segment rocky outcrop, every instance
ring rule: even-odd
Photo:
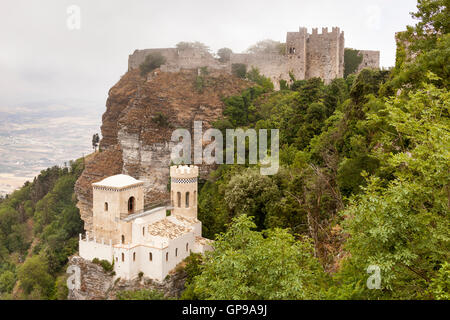
[[[124,280],[119,278],[115,278],[112,274],[104,271],[102,267],[78,256],[70,256],[68,266],[75,266],[80,267],[81,285],[79,290],[69,290],[68,299],[71,300],[113,300],[117,299],[117,293],[123,291],[132,291],[144,289],[148,289],[157,290],[163,293],[166,298],[179,298],[184,288],[186,277],[186,273],[182,267],[171,273],[164,281],[160,282],[147,278],[128,280]]]
[[[225,72],[215,71],[199,78],[197,69],[166,73],[156,69],[147,78],[141,77],[139,69],[128,71],[110,91],[102,121],[102,139],[100,143],[101,152],[95,154],[86,165],[85,169],[76,184],[75,191],[78,198],[78,206],[87,231],[92,231],[92,183],[114,174],[123,173],[145,182],[144,186],[146,207],[167,203],[169,199],[168,185],[172,131],[178,128],[186,128],[192,131],[194,121],[203,121],[204,130],[208,129],[222,114],[224,106],[222,98],[238,94],[250,84]],[[200,166],[200,176],[204,178],[210,169],[206,166]]]

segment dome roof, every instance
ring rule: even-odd
[[[121,188],[129,186],[138,184],[143,182],[132,177],[127,175],[122,174],[118,174],[118,175],[111,176],[100,181],[92,184],[94,186],[112,187],[117,188]]]

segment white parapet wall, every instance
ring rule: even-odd
[[[106,260],[112,263],[113,261],[113,247],[111,242],[105,243],[104,239],[99,242],[97,239],[89,239],[88,235],[84,240],[80,233],[79,246],[79,254],[83,259],[92,261],[94,258],[98,258],[100,260]]]

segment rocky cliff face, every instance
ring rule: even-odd
[[[192,131],[194,121],[203,121],[203,130],[210,128],[211,124],[222,116],[224,105],[221,98],[240,93],[249,83],[224,72],[217,71],[201,77],[200,84],[197,70],[185,70],[175,73],[167,73],[156,70],[146,78],[142,77],[137,69],[128,71],[109,92],[106,111],[103,116],[101,129],[103,138],[100,144],[101,152],[96,153],[86,164],[85,170],[77,182],[75,188],[78,200],[78,206],[87,231],[92,231],[92,183],[111,175],[123,173],[145,182],[145,205],[150,206],[165,203],[169,200],[169,194],[167,189],[169,174],[171,142],[170,141],[173,130],[177,128],[186,128]],[[209,168],[203,165],[200,169],[200,175],[206,177]]]
[[[71,256],[69,260],[68,266],[76,266],[80,268],[81,284],[80,289],[69,290],[68,296],[68,300],[116,300],[118,292],[125,291],[133,291],[143,289],[150,289],[157,290],[163,293],[166,298],[179,298],[184,288],[186,277],[186,273],[183,268],[178,271],[172,273],[164,281],[159,282],[146,278],[131,280],[124,280],[119,278],[115,279],[113,275],[104,271],[102,267],[78,256]]]

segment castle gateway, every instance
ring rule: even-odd
[[[264,53],[232,53],[229,61],[222,63],[207,52],[192,48],[180,50],[173,48],[136,50],[129,58],[128,70],[137,69],[149,53],[160,52],[166,59],[166,63],[159,68],[164,72],[177,72],[183,69],[195,69],[205,67],[214,70],[220,70],[231,73],[233,64],[245,64],[248,70],[254,67],[258,68],[261,74],[271,79],[276,89],[278,89],[280,80],[290,81],[290,72],[298,80],[310,79],[316,77],[322,78],[326,84],[337,78],[342,78],[344,74],[344,53],[345,45],[344,32],[337,27],[333,27],[330,32],[327,28],[323,28],[320,34],[317,28],[313,28],[311,34],[307,32],[307,28],[300,27],[298,32],[287,32],[284,54],[280,52]],[[364,68],[379,68],[380,56],[380,51],[359,50],[362,61],[356,70],[359,71]]]

